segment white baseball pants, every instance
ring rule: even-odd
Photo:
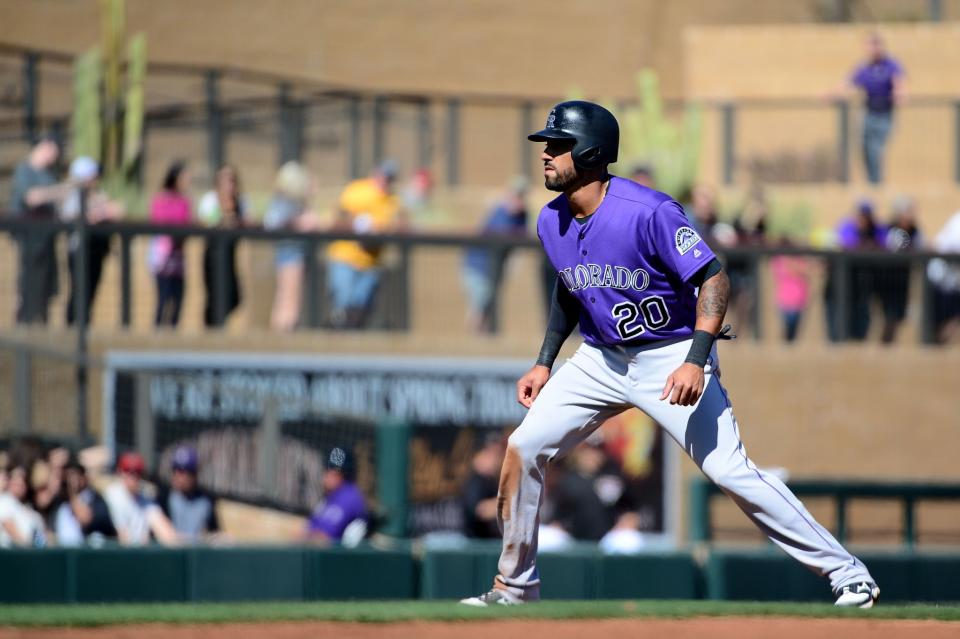
[[[864,564],[846,550],[810,513],[782,481],[758,468],[746,455],[727,393],[721,385],[716,346],[705,368],[705,389],[696,406],[678,406],[659,399],[668,376],[684,362],[691,341],[687,340],[647,350],[635,347],[596,347],[585,344],[555,373],[537,397],[522,424],[511,434],[500,480],[498,515],[503,533],[503,548],[494,587],[507,588],[516,595],[535,600],[539,595],[539,578],[535,564],[545,468],[548,462],[563,457],[608,418],[634,405],[660,424],[709,478],[716,483],[777,546],[818,574],[829,577],[834,592],[850,582],[873,581]]]

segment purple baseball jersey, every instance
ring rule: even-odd
[[[538,219],[538,234],[548,257],[558,273],[559,285],[564,285],[581,304],[580,330],[586,342],[595,345],[614,345],[683,337],[693,334],[696,314],[695,287],[687,281],[714,258],[714,254],[693,228],[679,204],[667,195],[625,179],[612,177],[605,197],[597,211],[582,224],[573,218],[564,195],[559,196],[543,208]]]
[[[330,538],[337,541],[341,540],[345,529],[354,520],[367,518],[367,511],[363,494],[355,484],[345,482],[328,496],[325,502],[315,509],[308,522],[307,527],[310,532],[323,532]]]

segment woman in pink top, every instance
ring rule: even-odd
[[[150,267],[157,284],[157,306],[155,318],[156,326],[168,325],[177,326],[184,292],[184,263],[183,240],[167,236],[157,236],[150,242]],[[150,208],[150,221],[155,224],[170,225],[188,225],[192,223],[191,204],[187,194],[191,177],[184,161],[175,161],[168,169],[163,182],[163,189],[153,197]]]
[[[774,279],[776,302],[784,322],[784,339],[788,342],[793,342],[797,335],[801,318],[809,300],[810,287],[811,265],[809,259],[801,256],[791,255],[782,255],[774,257],[770,261]]]

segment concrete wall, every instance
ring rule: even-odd
[[[561,96],[574,85],[593,95],[630,95],[630,77],[640,66],[652,66],[663,72],[666,90],[675,95],[681,91],[682,29],[689,24],[798,22],[814,17],[808,4],[783,1],[757,4],[748,0],[709,3],[687,0],[665,3],[654,0],[603,0],[599,2],[537,0],[519,3],[502,0],[478,2],[359,0],[347,2],[331,0],[209,0],[201,4],[184,0],[153,1],[129,0],[128,19],[130,31],[145,30],[152,60],[216,65],[227,64],[300,76],[346,85],[406,91],[443,91]],[[0,7],[3,40],[69,51],[81,51],[97,41],[97,3],[93,0],[40,1],[2,0]]]
[[[877,28],[867,25],[837,25],[691,26],[683,33],[686,52],[684,72],[684,92],[687,97],[709,99],[816,97],[840,85],[866,53],[865,40],[875,30],[883,36],[889,50],[904,66],[910,95],[914,97],[953,96],[960,93],[960,76],[955,72],[960,66],[960,23],[885,24]]]
[[[818,148],[834,151],[837,143],[837,116],[825,98],[828,93],[839,89],[865,54],[865,40],[872,26],[808,25],[724,26],[692,26],[685,31],[684,93],[688,98],[714,101],[765,100],[807,100],[802,107],[750,105],[738,111],[737,158],[744,159],[786,151],[811,152]],[[899,112],[888,149],[887,180],[910,190],[953,180],[957,133],[953,102],[960,93],[960,23],[935,24],[885,24],[879,29],[892,55],[902,62],[906,72],[907,101]],[[860,159],[859,114],[855,111],[851,122],[852,176],[855,183],[865,181]],[[706,181],[720,180],[719,148],[705,153],[702,176]],[[719,118],[708,118],[706,137],[710,146],[718,141]]]
[[[738,113],[736,152],[741,161],[788,152],[801,155],[836,148],[836,114],[820,96],[840,83],[863,53],[863,38],[869,27],[815,23],[817,3],[732,1],[720,3],[604,0],[598,3],[564,1],[457,3],[423,0],[413,4],[370,0],[355,2],[212,0],[201,5],[180,0],[159,3],[129,0],[129,29],[146,31],[151,61],[234,66],[291,75],[346,86],[404,92],[419,91],[477,95],[510,94],[538,97],[533,121],[539,122],[552,100],[576,89],[591,97],[617,100],[634,97],[634,75],[642,66],[657,70],[665,95],[700,99],[797,98],[813,101],[805,107],[743,107]],[[956,128],[952,105],[921,102],[927,97],[960,95],[958,23],[887,23],[881,26],[893,52],[906,64],[913,101],[901,111],[890,143],[888,178],[902,190],[919,191],[953,182]],[[497,187],[521,170],[517,149],[523,143],[517,110],[508,107],[467,105],[462,109],[462,182]],[[0,0],[3,41],[71,52],[83,51],[98,41],[95,1],[35,2]],[[169,159],[181,157],[197,161],[199,189],[208,187],[203,131],[159,130],[150,132],[147,185],[157,185]],[[227,158],[240,166],[249,191],[269,192],[276,160],[275,143],[239,132],[230,136]],[[323,186],[334,188],[345,180],[344,132],[342,124],[326,125],[340,147],[309,146],[304,158]],[[150,76],[146,97],[148,104],[203,100],[201,80]],[[62,112],[71,105],[69,72],[52,65],[41,65],[40,107],[45,113]],[[700,179],[715,184],[722,180],[719,113],[711,109],[707,111]],[[927,2],[876,1],[854,15],[861,20],[916,19],[924,17]],[[413,170],[411,127],[401,124],[406,115],[398,114],[388,127],[387,153],[401,157],[407,170]],[[433,172],[444,179],[444,113],[435,111]],[[853,154],[851,199],[864,182],[857,137],[858,115],[854,112],[850,142]],[[271,89],[226,82],[224,96],[266,95]],[[6,165],[24,151],[19,145],[4,145],[0,157]],[[943,2],[945,19],[960,19],[960,0]],[[744,184],[750,175],[739,169],[737,181]],[[0,72],[11,77],[20,71],[14,66]]]

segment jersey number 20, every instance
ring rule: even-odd
[[[634,338],[644,333],[647,328],[655,330],[664,326],[669,323],[670,317],[663,298],[659,296],[650,296],[638,303],[628,302],[621,302],[612,308],[612,315],[618,319],[616,326],[619,336],[625,340]]]

